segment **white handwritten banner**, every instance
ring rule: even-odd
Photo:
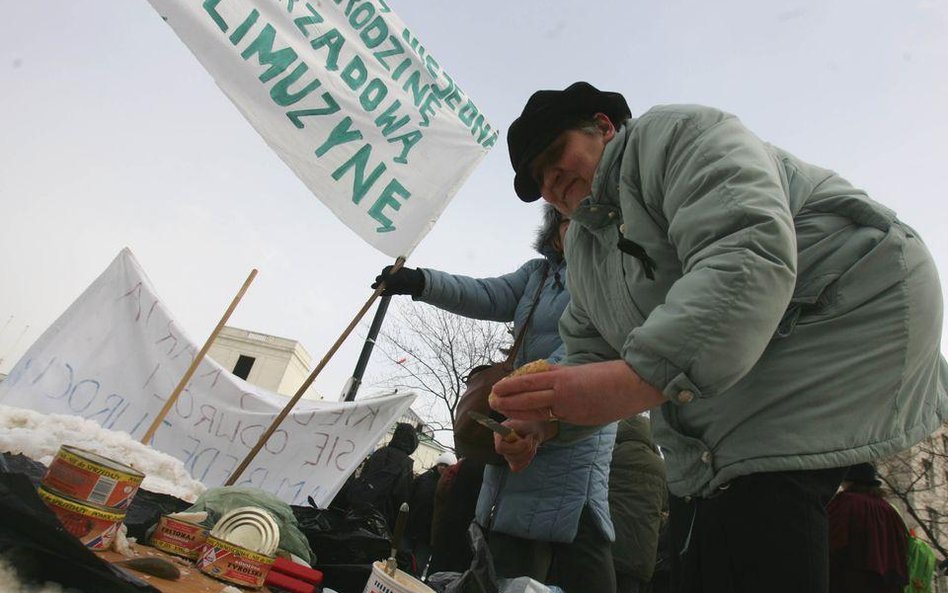
[[[105,428],[126,432],[140,440],[200,349],[179,328],[129,250],[125,249],[28,351],[0,385],[0,403],[47,413],[70,414],[96,421]],[[292,504],[302,504],[311,495],[320,506],[327,505],[343,483],[396,419],[406,412],[415,396],[399,394],[350,402],[300,401],[264,446],[236,485],[253,486],[269,491]],[[206,357],[153,438],[152,446],[181,460],[192,476],[210,487],[222,485],[289,399],[253,386],[232,375]]]
[[[267,143],[334,214],[371,245],[393,257],[408,255],[429,230],[478,162],[497,141],[498,134],[479,109],[383,0],[149,0]]]

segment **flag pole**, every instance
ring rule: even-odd
[[[248,276],[243,285],[218,323],[207,339],[203,347],[195,357],[187,370],[165,403],[163,407],[141,440],[142,444],[148,444],[185,387],[204,358],[217,336],[226,324],[235,309],[259,271],[253,268]]]
[[[282,422],[320,373],[341,345],[380,295],[385,289],[385,284],[381,283],[377,288],[321,360],[316,367],[273,421],[254,446],[233,472],[225,483],[224,486],[232,486],[249,465],[276,429]],[[396,260],[389,273],[393,273],[399,270],[405,263],[405,256],[400,256]]]
[[[364,373],[373,350],[390,302],[392,296],[382,296],[367,335],[359,358],[352,376],[348,382],[343,396],[344,401],[354,401],[361,384]]]

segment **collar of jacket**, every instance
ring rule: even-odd
[[[618,204],[619,164],[624,151],[629,128],[634,121],[630,119],[616,130],[615,136],[606,144],[592,182],[591,195],[583,200],[572,214],[571,219],[592,230],[597,230],[610,225],[618,225],[621,221],[621,211]]]

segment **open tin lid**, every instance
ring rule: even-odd
[[[278,546],[280,538],[280,532],[277,523],[268,512],[260,508],[247,506],[234,509],[222,516],[210,531],[210,535],[238,546],[269,556],[273,556]]]

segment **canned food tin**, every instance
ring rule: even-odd
[[[215,578],[242,586],[254,588],[262,587],[275,559],[271,556],[264,555],[209,535],[203,546],[196,564],[199,570]]]
[[[268,512],[260,508],[247,506],[236,508],[222,516],[209,533],[217,538],[267,556],[273,556],[279,544],[280,532],[277,523]]]
[[[152,546],[166,552],[191,559],[195,559],[199,556],[202,547],[208,535],[208,530],[201,525],[182,520],[169,515],[162,515],[150,541]]]
[[[140,484],[144,478],[144,474],[130,467],[92,452],[66,445],[62,445],[42,481],[43,486],[48,490],[77,500],[120,510],[127,509]]]
[[[125,517],[125,513],[99,506],[91,505],[82,501],[55,494],[41,486],[38,490],[39,496],[55,514],[68,533],[76,537],[86,546],[95,550],[104,550],[110,548],[116,536],[118,529]]]

